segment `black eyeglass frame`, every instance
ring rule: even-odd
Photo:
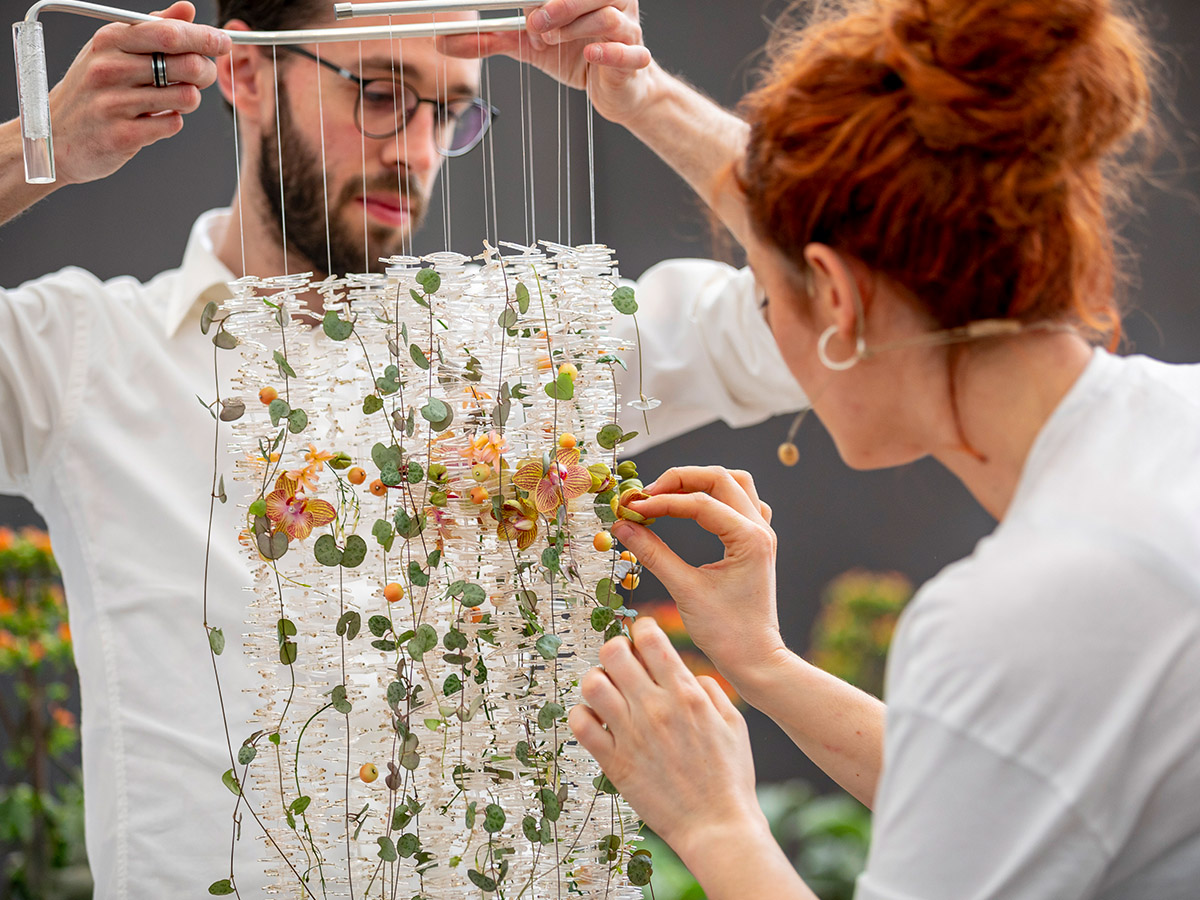
[[[342,67],[302,48],[282,44],[279,48],[307,58],[325,67],[359,87],[355,110],[355,124],[362,134],[373,139],[383,139],[393,137],[405,128],[409,120],[417,111],[423,102],[434,106],[435,121],[440,122],[447,120],[447,103],[438,100],[424,98],[407,82],[383,78],[365,79]],[[416,100],[411,109],[396,107],[402,116],[395,130],[384,134],[377,134],[366,131],[362,123],[362,102],[365,86],[378,81],[391,81]],[[440,155],[453,158],[465,155],[475,149],[490,129],[492,121],[500,115],[500,110],[477,96],[469,99],[472,105],[483,113],[481,130],[466,146],[457,150],[443,147],[435,140],[435,145]]]

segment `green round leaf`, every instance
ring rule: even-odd
[[[418,367],[427,371],[430,367],[429,361],[422,349],[415,343],[409,347],[410,356]]]
[[[200,320],[200,327],[203,334],[207,335],[209,331],[219,307],[216,301],[210,301],[204,308]]]
[[[616,289],[612,296],[612,301],[614,306],[619,312],[629,315],[636,313],[638,306],[635,297],[635,292],[631,287],[623,286]]]
[[[257,756],[257,750],[253,745],[245,744],[239,749],[238,756],[238,763],[243,766],[247,765]]]
[[[277,398],[268,405],[268,411],[273,426],[276,426],[282,418],[289,416],[291,409],[288,403],[281,398]]]
[[[445,402],[438,398],[431,397],[420,411],[423,418],[432,423],[440,423],[451,415],[451,410]]]
[[[561,814],[561,803],[555,792],[548,788],[543,788],[538,792],[537,796],[543,806],[543,810],[546,818],[552,822],[557,821]]]
[[[565,714],[565,709],[559,704],[553,701],[549,701],[540,708],[537,717],[538,726],[543,730],[549,730],[557,720],[561,719]]]
[[[367,544],[359,535],[353,534],[347,537],[345,548],[342,554],[341,565],[347,568],[354,568],[361,564],[365,558],[367,551]]]
[[[376,637],[381,637],[389,631],[392,627],[392,623],[389,618],[379,615],[372,615],[368,621],[368,628],[372,635]]]
[[[478,606],[483,603],[486,598],[486,594],[483,588],[475,584],[468,584],[463,587],[461,602],[463,606],[469,608],[473,608]]]
[[[426,268],[419,271],[416,276],[416,281],[422,288],[426,294],[433,294],[437,292],[441,285],[441,279],[437,272],[432,268]]]
[[[314,556],[321,565],[333,567],[341,564],[344,556],[343,551],[337,547],[335,539],[330,534],[324,534],[317,538],[313,548]]]
[[[222,653],[225,647],[225,638],[220,628],[211,628],[209,631],[209,640],[210,646],[214,654],[218,656]]]
[[[259,498],[250,505],[249,510],[250,515],[255,516],[266,516],[266,506],[265,499]]]
[[[605,449],[614,449],[623,439],[623,431],[620,426],[610,423],[601,428],[597,435],[597,443]]]
[[[324,332],[330,339],[339,342],[348,339],[353,332],[354,327],[353,323],[341,319],[335,310],[326,310],[322,324]]]
[[[240,419],[245,413],[246,408],[245,404],[242,400],[235,398],[227,400],[222,400],[221,405],[220,420],[226,422],[231,422]]]
[[[240,341],[237,338],[221,327],[213,337],[213,343],[217,348],[225,350],[231,350],[237,347]]]
[[[594,630],[598,632],[603,632],[614,619],[615,615],[612,608],[605,606],[594,608],[591,614],[591,625]]]
[[[359,632],[361,628],[361,614],[355,611],[347,611],[339,618],[336,628],[336,632],[339,636],[343,636],[348,640],[352,640]]]
[[[288,417],[288,430],[293,434],[299,434],[308,426],[308,417],[305,411],[300,409],[293,409]]]
[[[516,326],[518,319],[518,313],[510,307],[506,307],[500,314],[497,320],[498,326],[504,329],[510,329]]]
[[[208,888],[209,895],[229,895],[234,893],[234,889],[230,879],[222,879],[211,884]]]
[[[381,836],[376,839],[380,848],[378,852],[378,857],[386,862],[395,862],[398,858],[397,851],[392,839],[386,836]]]
[[[382,409],[384,405],[381,398],[373,394],[365,396],[361,407],[364,414],[369,415],[374,413]]]
[[[650,883],[653,872],[651,860],[645,856],[633,856],[627,865],[627,874],[631,883],[636,886],[644,886]]]
[[[547,661],[552,661],[557,658],[558,650],[562,643],[562,639],[556,635],[552,634],[544,634],[535,642],[535,647],[540,656]]]
[[[492,803],[486,807],[484,818],[484,830],[490,834],[495,834],[502,830],[506,822],[506,816],[503,810],[499,805]]]
[[[279,654],[281,663],[288,666],[292,665],[295,661],[297,657],[297,644],[292,641],[286,641],[281,645]]]
[[[473,869],[468,869],[468,877],[470,881],[484,892],[489,893],[494,892],[497,887],[496,881],[490,877]]]

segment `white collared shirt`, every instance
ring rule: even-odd
[[[212,211],[197,220],[181,266],[143,284],[127,277],[105,282],[80,269],[67,269],[0,294],[0,492],[26,495],[46,520],[65,582],[81,686],[87,848],[99,899],[203,897],[209,884],[228,875],[232,802],[219,777],[230,765],[201,613],[214,449],[213,421],[201,405],[214,397],[213,346],[198,330],[199,312],[209,300],[225,298],[232,275],[214,254],[215,239],[230,219],[227,211]],[[652,415],[653,437],[641,436],[626,446],[630,453],[720,418],[738,427],[802,407],[805,398],[785,367],[758,310],[758,291],[750,273],[705,260],[669,261],[647,272],[638,283],[645,393],[665,401]],[[223,629],[229,641],[220,662],[224,705],[235,750],[248,734],[253,707],[234,676],[243,670],[240,639],[250,572],[234,540],[243,514],[224,447],[216,450],[230,502],[216,505],[208,577],[208,623]],[[261,839],[247,816],[238,848],[237,876],[243,897],[261,896]],[[625,400],[637,398],[636,359],[621,388]],[[641,414],[623,407],[626,430],[641,430]]]

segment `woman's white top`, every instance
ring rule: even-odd
[[[1076,900],[1193,900],[1200,897],[1200,366],[1172,366],[1142,357],[1118,358],[1099,351],[1038,436],[1005,520],[969,557],[947,568],[921,590],[901,618],[888,666],[885,764],[876,804],[874,837],[866,873],[859,879],[857,900]]]

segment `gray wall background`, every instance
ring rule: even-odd
[[[970,550],[994,524],[955,480],[931,462],[867,474],[847,470],[816,419],[811,417],[797,437],[803,461],[794,469],[781,468],[774,455],[790,421],[782,418],[738,433],[716,424],[641,455],[642,472],[653,474],[673,464],[716,463],[751,470],[774,509],[782,549],[779,570],[780,619],[791,646],[804,649],[823,586],[850,567],[903,571],[918,584]],[[193,219],[201,211],[228,202],[235,183],[231,122],[214,87],[177,139],[155,145],[105,182],[61,190],[0,232],[0,283],[9,287],[66,265],[79,265],[104,276],[130,274],[143,278],[177,265]],[[1200,73],[1200,5],[1193,0],[1146,0],[1145,7],[1168,66],[1163,111],[1173,142],[1159,164],[1159,187],[1144,192],[1143,211],[1124,227],[1139,274],[1128,322],[1128,349],[1171,361],[1200,361],[1200,283],[1194,266],[1200,246]],[[595,118],[597,238],[616,248],[625,274],[635,276],[660,259],[714,254],[707,218],[681,181],[631,136]],[[644,0],[645,39],[664,68],[683,75],[723,104],[733,105],[753,80],[755,54],[766,38],[778,0]],[[495,135],[501,236],[521,241],[526,233],[518,66],[502,59],[491,64],[493,102],[504,110]],[[560,136],[554,83],[534,72],[529,84],[539,237],[566,237],[558,212]],[[476,253],[485,230],[482,157],[477,153],[452,163],[448,203],[455,249]],[[819,776],[780,731],[753,710],[749,713],[760,780]],[[571,236],[579,243],[588,232],[586,125],[584,99],[572,91],[564,124],[571,136]],[[59,77],[97,23],[59,14],[45,15],[52,83]],[[656,530],[695,564],[719,554],[716,541],[675,523],[663,522]],[[443,248],[440,202],[435,204],[429,223],[416,243],[419,252]],[[22,501],[0,497],[0,524],[36,522],[35,513]],[[12,66],[0,64],[0,117],[17,114]],[[22,17],[27,3],[0,0],[10,22]],[[639,592],[645,601],[663,593],[650,578]],[[199,18],[211,22],[212,0],[198,0]],[[128,6],[149,12],[150,0],[132,0]]]

